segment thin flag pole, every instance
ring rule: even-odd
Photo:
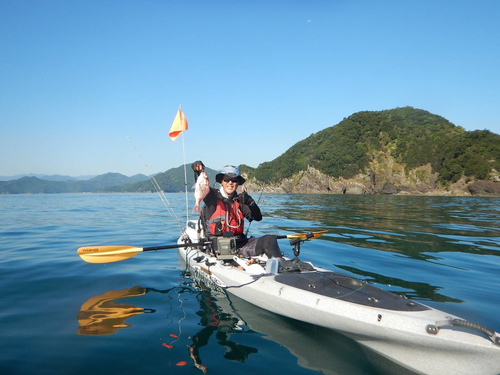
[[[187,180],[187,173],[186,164],[185,151],[184,136],[184,132],[181,133],[182,138],[183,152],[184,167],[185,183],[185,190],[186,210],[186,224],[189,218],[188,200],[188,196],[187,185],[188,187]]]
[[[188,129],[187,119],[181,109],[181,105],[179,105],[179,109],[172,125],[169,132],[169,136],[173,142],[175,141],[181,132],[182,140],[184,167],[185,184],[186,206],[186,223],[189,218],[188,202],[187,187],[187,178],[186,161],[185,152],[184,131]]]

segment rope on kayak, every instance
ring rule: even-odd
[[[255,279],[247,283],[242,284],[238,285],[229,286],[221,287],[224,289],[240,288],[246,286],[250,285],[261,279],[262,277],[266,277],[273,276],[275,275],[265,274],[260,274],[262,275],[255,276]]]
[[[361,286],[360,287],[356,289],[352,289],[349,293],[342,294],[342,295],[337,297],[338,299],[342,299],[351,295],[358,292],[365,287],[369,283],[365,280],[359,280],[361,284]],[[338,285],[340,284],[333,278],[321,272],[316,272],[319,274],[323,277],[328,279],[332,281],[334,283]]]

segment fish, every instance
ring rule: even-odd
[[[195,205],[193,211],[198,211],[201,216],[201,210],[200,205],[202,200],[205,198],[209,191],[209,183],[207,174],[203,170],[199,175],[195,184],[195,194],[194,192],[195,200]]]

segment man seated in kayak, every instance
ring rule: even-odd
[[[253,237],[247,238],[244,232],[244,218],[250,222],[254,220],[261,221],[262,217],[260,209],[252,197],[246,193],[244,186],[245,179],[241,176],[239,168],[227,164],[216,176],[216,181],[222,185],[219,189],[209,187],[208,178],[202,179],[198,178],[196,183],[207,184],[203,187],[197,186],[195,194],[197,200],[203,200],[204,205],[200,214],[208,239],[218,236],[228,235],[236,237],[239,255],[249,259],[248,265],[253,263],[252,257],[266,254],[268,258],[275,257],[279,259],[283,256],[278,245],[276,236],[268,235],[257,238]],[[198,177],[204,171],[204,165],[200,160],[192,164],[192,168]],[[237,189],[241,184],[241,193],[237,194]]]

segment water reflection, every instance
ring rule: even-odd
[[[224,347],[224,359],[232,361],[245,362],[251,356],[259,356],[262,348],[242,344],[242,335],[262,336],[284,347],[297,358],[297,362],[301,367],[326,374],[364,375],[378,372],[370,361],[374,360],[378,367],[387,362],[376,356],[368,360],[365,354],[356,342],[333,331],[273,314],[252,305],[234,296],[228,296],[225,291],[206,288],[201,282],[192,281],[190,274],[186,272],[181,286],[164,291],[136,286],[118,291],[110,291],[91,298],[83,304],[77,318],[79,323],[78,334],[95,335],[104,335],[116,333],[119,329],[132,326],[124,322],[130,317],[148,312],[155,312],[155,309],[147,309],[129,304],[117,303],[121,299],[141,296],[150,292],[169,294],[181,294],[197,300],[199,304],[198,316],[200,329],[193,334],[188,334],[191,342],[186,346],[193,365],[201,372],[205,374],[209,373],[209,364],[215,358],[203,356],[202,348],[213,343],[210,339],[214,336],[218,345]],[[263,358],[273,353],[263,353]],[[165,347],[173,348],[173,346],[164,344]],[[269,347],[262,343],[263,348]]]
[[[209,290],[204,290],[197,294],[197,298],[200,304],[200,310],[196,313],[200,318],[200,324],[203,328],[193,336],[191,345],[189,345],[189,352],[195,366],[204,373],[208,373],[208,367],[204,365],[200,353],[200,349],[208,344],[212,335],[215,334],[218,344],[226,348],[224,358],[233,361],[243,362],[248,358],[250,354],[257,353],[258,349],[235,342],[230,339],[232,333],[241,333],[248,332],[242,321],[230,310],[223,310],[218,304],[217,298],[212,295]]]
[[[324,374],[347,375],[375,374],[379,373],[404,375],[413,375],[414,373],[364,347],[363,348],[355,341],[332,330],[277,315],[255,306],[213,285],[206,287],[203,280],[194,279],[193,287],[201,290],[198,296],[201,308],[198,314],[201,318],[201,323],[204,327],[193,339],[193,347],[189,350],[199,354],[199,349],[207,343],[210,336],[215,332],[220,345],[227,346],[231,350],[225,354],[225,359],[245,360],[249,354],[258,353],[258,349],[240,345],[228,345],[228,334],[263,334],[267,340],[271,340],[288,349],[297,359],[297,364],[304,368]],[[207,374],[208,368],[202,365],[201,357],[191,356],[197,368]],[[185,270],[184,277],[188,282],[194,275]]]
[[[203,328],[192,336],[192,344],[188,345],[189,353],[195,367],[205,373],[209,370],[203,363],[200,353],[200,349],[207,345],[211,336],[215,334],[218,344],[226,348],[224,358],[233,361],[244,362],[251,354],[259,352],[257,348],[243,345],[230,339],[231,333],[241,333],[250,332],[231,308],[222,309],[217,303],[217,297],[204,288],[200,291],[188,286],[183,286],[163,291],[151,288],[145,288],[137,286],[116,291],[109,291],[97,296],[92,297],[84,303],[76,317],[79,324],[76,334],[87,335],[107,335],[116,333],[119,329],[132,327],[130,324],[125,324],[126,320],[133,316],[146,313],[154,313],[156,309],[148,309],[129,304],[117,303],[122,299],[141,296],[149,292],[168,294],[174,293],[181,294],[188,293],[199,301],[199,309],[196,314],[200,319],[199,323]],[[164,344],[169,348],[173,348],[172,345]],[[193,284],[188,281],[186,285]]]
[[[116,302],[121,299],[140,296],[146,294],[146,289],[138,286],[116,291],[109,291],[105,293],[91,298],[82,305],[80,311],[76,317],[79,323],[77,333],[83,335],[106,335],[115,333],[120,329],[132,326],[124,323],[128,318],[140,314],[155,312],[151,309],[147,309],[128,304],[117,304]]]
[[[431,254],[445,252],[457,252],[474,254],[500,256],[500,222],[498,213],[500,209],[499,199],[477,198],[394,196],[371,196],[287,195],[287,201],[276,205],[266,213],[282,223],[288,221],[294,225],[301,222],[313,230],[318,228],[329,229],[329,237],[323,239],[365,248],[371,248],[382,251],[400,253],[414,259],[426,261],[437,259]],[[278,224],[279,229],[287,231],[291,228]]]

